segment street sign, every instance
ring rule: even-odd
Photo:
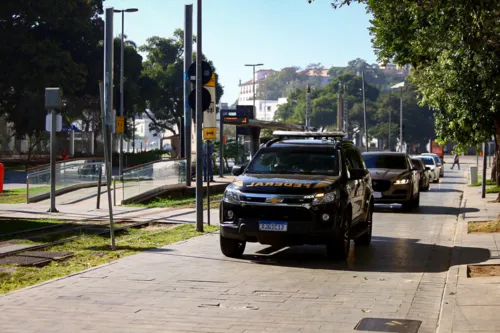
[[[56,114],[56,132],[61,132],[62,130],[62,118],[61,114]],[[45,128],[47,132],[50,132],[51,130],[51,113],[48,113],[46,116],[45,124]]]
[[[209,63],[205,61],[202,61],[202,84],[204,85],[208,83],[211,80],[212,76],[213,70]],[[192,84],[196,84],[196,62],[195,62],[190,65],[190,66],[188,70],[188,77]]]
[[[210,80],[205,84],[204,85],[204,86],[209,87],[216,87],[216,77],[215,73],[212,73]]]
[[[125,129],[125,117],[123,116],[117,116],[116,119],[116,133],[121,134],[123,134]]]
[[[207,84],[205,89],[209,90],[210,96],[210,103],[208,107],[203,114],[203,128],[215,128],[216,126],[216,103],[215,72],[214,74],[213,72],[211,81],[208,82],[214,84],[210,86]]]
[[[207,110],[209,108],[211,101],[211,95],[208,89],[204,87],[202,87],[202,107],[203,111]],[[193,89],[190,93],[188,99],[189,106],[190,106],[192,110],[196,110],[196,90]]]
[[[203,139],[206,140],[215,140],[216,138],[216,127],[212,127],[214,128],[203,128]]]

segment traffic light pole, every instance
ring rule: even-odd
[[[189,94],[191,90],[191,84],[188,75],[189,68],[192,63],[192,17],[193,5],[189,4],[185,6],[185,19],[184,42],[184,115],[184,146],[185,144],[184,152],[186,160],[186,186],[191,186],[191,181],[192,151],[191,147],[192,133],[192,116],[191,108],[189,105]]]
[[[203,181],[202,177],[203,159],[202,134],[203,111],[202,104],[202,91],[203,87],[202,80],[203,75],[202,72],[202,0],[197,0],[197,37],[196,44],[197,48],[196,61],[196,134],[196,209],[196,230],[199,232],[203,232]]]

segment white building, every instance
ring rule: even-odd
[[[252,105],[245,102],[249,101],[253,101],[254,95],[253,87],[254,85],[254,81],[255,79],[255,95],[257,95],[259,91],[259,85],[262,84],[265,79],[270,75],[271,75],[277,72],[273,70],[260,70],[255,72],[255,78],[242,84],[240,81],[239,89],[239,93],[238,104],[241,105]]]

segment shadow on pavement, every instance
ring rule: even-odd
[[[286,248],[274,254],[266,255],[252,254],[244,255],[243,258],[253,263],[267,265],[313,269],[320,269],[341,270],[365,272],[405,272],[410,273],[429,272],[434,273],[448,271],[452,251],[452,247],[419,243],[417,239],[409,239],[385,237],[373,237],[372,245],[365,247],[352,245],[349,257],[346,262],[334,261],[327,258],[324,246],[301,246]],[[483,262],[490,258],[490,250],[483,248],[459,247],[461,255],[458,264],[471,264]]]
[[[401,205],[393,204],[395,205],[380,205],[376,204],[374,212],[379,213],[400,213],[413,214],[436,215],[456,215],[466,213],[479,212],[480,210],[476,208],[460,208],[456,207],[436,206],[426,206],[422,205],[417,209],[413,211],[405,211]]]
[[[429,192],[426,193],[445,192],[452,192],[463,193],[463,191],[461,190],[452,189],[448,188],[431,188]]]

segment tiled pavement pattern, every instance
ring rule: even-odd
[[[365,317],[377,317],[422,320],[422,325],[418,333],[435,332],[450,259],[462,188],[462,176],[457,172],[444,179],[440,185],[434,185],[429,193],[422,193],[420,213],[403,213],[398,208],[379,207],[375,215],[374,242],[369,248],[353,248],[348,263],[331,262],[326,259],[323,247],[302,247],[287,249],[269,255],[256,253],[266,247],[253,244],[248,246],[243,260],[227,259],[220,254],[217,234],[212,234],[122,259],[112,264],[62,279],[0,297],[0,332],[237,332],[351,332],[358,321]],[[464,249],[470,262],[482,261],[489,253],[487,249]]]

